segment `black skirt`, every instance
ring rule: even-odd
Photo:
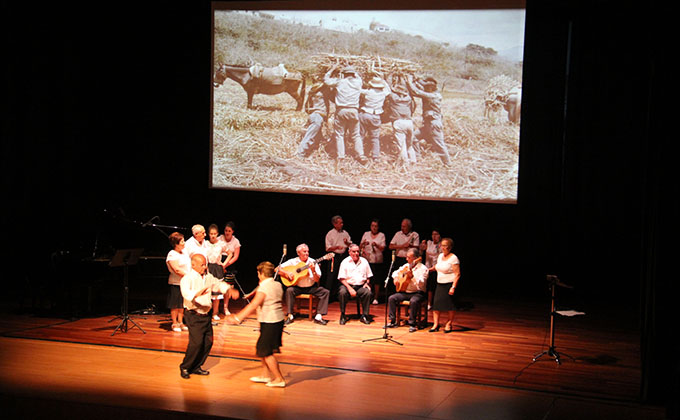
[[[168,309],[179,309],[183,308],[183,298],[181,294],[180,285],[169,285],[169,290],[166,303]]]
[[[452,283],[437,283],[433,300],[432,309],[438,311],[451,311],[456,309],[454,298],[454,295],[449,295],[448,292],[450,290]]]
[[[256,353],[258,357],[266,357],[276,353],[280,353],[280,348],[282,345],[282,338],[284,323],[283,319],[282,321],[274,323],[268,323],[260,322],[260,335],[256,344]]]

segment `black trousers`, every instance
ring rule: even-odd
[[[361,303],[362,311],[362,315],[368,316],[372,296],[372,292],[369,288],[362,286],[350,286],[357,292],[356,299]],[[341,313],[344,317],[347,302],[352,299],[350,294],[346,287],[341,284],[339,288],[339,291],[338,295]]]
[[[310,294],[317,297],[319,300],[317,307],[317,314],[326,315],[328,311],[329,295],[330,295],[329,290],[316,284],[308,287],[289,286],[285,291],[287,308],[288,314],[292,314],[294,307],[295,297],[301,294]]]
[[[183,361],[180,365],[180,369],[185,369],[191,372],[201,367],[205,362],[209,354],[213,344],[213,331],[210,313],[202,315],[194,311],[185,310],[184,315],[184,321],[189,330],[189,340]]]
[[[415,325],[416,315],[420,310],[420,306],[427,301],[427,297],[424,292],[418,291],[420,292],[412,293],[398,292],[391,295],[388,300],[388,310],[390,321],[396,324],[396,309],[397,303],[406,300],[410,301],[409,310],[409,325]]]

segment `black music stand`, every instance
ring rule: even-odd
[[[535,362],[543,356],[547,355],[553,358],[559,366],[561,363],[560,359],[561,355],[555,348],[555,314],[557,313],[556,309],[555,300],[556,292],[555,294],[556,286],[564,287],[570,289],[573,287],[561,282],[556,275],[547,275],[547,279],[550,284],[551,296],[550,323],[550,345],[548,350],[539,353],[534,356],[531,363]],[[562,355],[566,356],[574,361],[575,359],[567,354],[563,353]]]
[[[123,267],[123,291],[122,314],[108,321],[111,322],[116,319],[122,319],[111,335],[112,337],[119,330],[126,333],[128,330],[128,321],[141,330],[145,334],[146,332],[136,323],[130,318],[128,311],[129,280],[128,275],[128,267],[137,264],[139,258],[143,251],[144,250],[140,248],[135,249],[123,249],[117,250],[109,263],[109,267]]]

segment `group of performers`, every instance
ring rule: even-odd
[[[438,155],[445,166],[451,166],[452,162],[444,138],[442,104],[443,98],[435,79],[430,76],[418,80],[411,74],[391,74],[384,78],[377,72],[370,72],[368,80],[364,80],[354,67],[333,65],[322,78],[317,76],[308,94],[305,109],[309,116],[306,130],[297,150],[297,155],[302,158],[307,157],[316,146],[325,143],[322,131],[323,124],[329,119],[331,98],[335,108],[331,141],[335,146],[335,152],[338,159],[346,158],[345,136],[353,141],[353,152],[357,160],[362,164],[381,159],[381,125],[388,123],[392,124],[394,138],[399,148],[398,160],[408,164],[416,163],[417,143],[414,138],[422,138],[431,144],[434,152]],[[419,129],[414,126],[413,116],[416,96],[422,100],[423,126]],[[364,141],[369,155],[365,155]]]
[[[181,233],[175,232],[169,236],[171,248],[166,259],[169,275],[168,305],[172,320],[172,330],[176,332],[189,331],[189,341],[184,359],[179,367],[182,378],[189,378],[191,374],[208,375],[202,367],[212,347],[214,325],[220,320],[220,305],[224,308],[224,319],[227,324],[238,324],[255,311],[260,325],[260,335],[256,347],[257,356],[261,358],[263,370],[260,376],[251,377],[251,381],[265,384],[271,387],[285,387],[285,382],[274,354],[280,352],[283,328],[294,321],[294,298],[301,294],[310,294],[319,298],[314,323],[326,326],[329,301],[336,296],[340,307],[339,325],[347,324],[346,308],[349,301],[357,300],[360,311],[359,322],[371,324],[370,305],[378,303],[382,276],[391,275],[395,293],[386,292],[389,320],[385,328],[397,328],[396,309],[398,302],[409,300],[409,332],[417,332],[416,317],[422,305],[432,306],[434,324],[428,332],[439,332],[441,313],[448,315],[443,332],[451,332],[455,306],[453,298],[460,276],[459,259],[452,253],[453,241],[449,238],[441,238],[437,230],[432,231],[432,240],[420,240],[409,219],[402,220],[401,228],[387,245],[378,220],[371,220],[370,230],[364,233],[359,244],[353,243],[344,226],[342,217],[338,215],[330,219],[333,227],[325,237],[326,255],[316,260],[310,257],[308,244],[301,243],[296,248],[296,256],[277,266],[265,260],[257,266],[259,285],[245,297],[253,300],[236,314],[229,313],[228,301],[239,298],[231,268],[240,256],[240,242],[234,235],[234,223],[226,223],[223,235],[219,235],[218,227],[212,224],[208,229],[208,240],[203,225],[193,225],[191,238],[185,240]],[[392,250],[392,268],[399,267],[389,273],[382,256],[386,247]],[[324,288],[321,284],[322,271],[320,263],[329,259]],[[283,311],[284,292],[287,312]]]

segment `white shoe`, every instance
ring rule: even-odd
[[[181,324],[180,328],[181,328],[182,331],[187,331],[189,330],[188,326],[184,325],[186,324]]]
[[[267,383],[267,384],[271,381],[270,378],[257,376],[255,376],[250,378],[250,381],[257,383]]]
[[[180,324],[173,324],[172,327],[172,331],[177,332],[182,332],[182,330],[180,326],[178,325]]]
[[[378,300],[376,299],[375,298],[372,302],[373,305],[375,305],[379,304]]]
[[[230,311],[226,308],[225,309],[225,316],[231,315]]]
[[[284,388],[286,385],[285,381],[277,382],[270,382],[266,383],[267,388],[268,387],[275,387]]]
[[[214,315],[213,318],[213,320],[217,321],[221,320],[220,319],[218,315]]]

